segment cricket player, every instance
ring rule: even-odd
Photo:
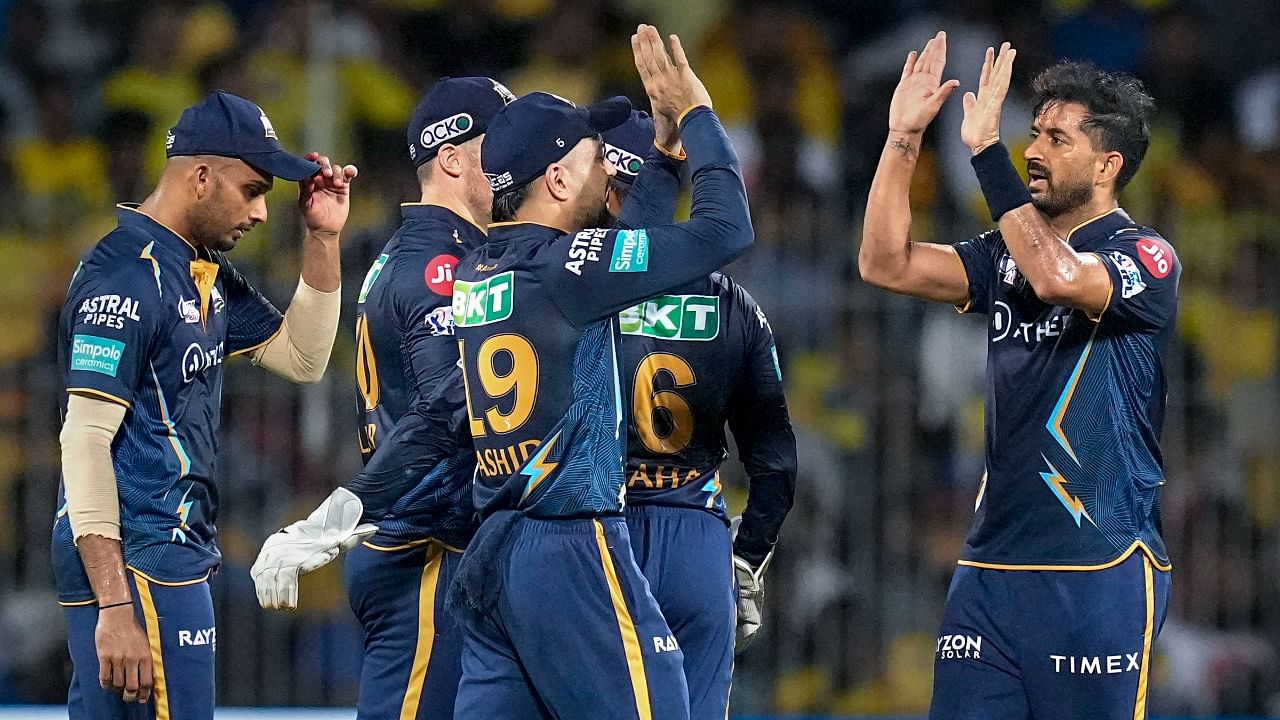
[[[183,113],[168,135],[166,167],[156,188],[141,205],[120,205],[118,226],[85,255],[70,284],[59,321],[58,361],[66,392],[61,400],[62,489],[52,539],[56,584],[69,626],[69,648],[74,666],[67,706],[71,719],[141,718],[210,720],[213,716],[215,627],[208,578],[221,561],[214,530],[218,501],[214,475],[224,359],[244,353],[256,364],[297,383],[316,382],[327,365],[339,317],[339,234],[347,220],[350,183],[358,171],[313,153],[302,159],[284,152],[267,117],[253,102],[217,91]],[[305,225],[300,283],[284,316],[240,275],[224,255],[268,215],[265,198],[275,178],[300,182],[299,205]]]
[[[937,648],[931,718],[1002,720],[1073,718],[1142,720],[1147,714],[1152,647],[1166,614],[1171,569],[1160,532],[1160,489],[1164,479],[1159,443],[1167,388],[1161,357],[1174,329],[1180,263],[1172,246],[1156,232],[1132,220],[1118,205],[1117,195],[1135,175],[1148,145],[1153,102],[1136,79],[1079,63],[1059,63],[1038,74],[1032,85],[1036,109],[1024,161],[1030,180],[1024,185],[1000,140],[1000,116],[1016,52],[1007,44],[987,51],[977,92],[964,94],[962,140],[973,152],[972,162],[997,229],[952,246],[911,242],[908,191],[925,129],[957,82],[942,80],[947,38],[941,32],[918,53],[909,54],[891,104],[888,137],[869,196],[859,263],[863,279],[886,289],[990,315],[986,405],[986,474],[977,495],[975,521],[950,589]]]
[[[360,450],[367,466],[353,482],[335,491],[327,506],[343,505],[345,525],[326,534],[326,516],[315,513],[268,538],[251,572],[264,608],[296,608],[299,575],[322,566],[372,528],[356,521],[377,521],[377,533],[352,549],[345,563],[345,583],[351,606],[364,630],[364,655],[357,712],[359,719],[451,717],[461,669],[461,628],[445,609],[446,592],[464,548],[476,526],[470,483],[475,468],[451,311],[454,274],[461,256],[484,245],[493,196],[480,165],[480,148],[488,123],[514,97],[503,85],[486,76],[441,79],[419,103],[408,127],[408,157],[415,167],[421,190],[420,202],[402,204],[403,222],[368,271],[357,301],[357,377]]]
[[[796,471],[796,444],[787,412],[774,340],[767,318],[744,288],[727,276],[715,272],[620,313],[620,360],[623,391],[629,398],[626,516],[634,555],[685,657],[684,666],[694,720],[723,720],[727,713],[735,647],[735,598],[738,650],[743,649],[760,626],[763,580],[782,523],[793,503]],[[613,162],[617,173],[610,179],[612,207],[623,217],[618,224],[670,222],[679,188],[671,172],[655,173],[665,191],[647,193],[655,217],[633,217],[648,214],[629,200],[631,186],[655,164],[672,162],[664,155],[644,164],[642,158],[654,135],[654,121],[640,110],[626,123],[603,134],[606,158]],[[750,480],[748,503],[732,544],[718,469],[727,455],[724,427],[728,421]],[[735,568],[739,586],[736,599],[734,591]]]
[[[613,166],[606,161],[599,134],[627,121],[631,103],[621,98],[581,108],[546,93],[531,93],[506,106],[488,127],[481,159],[494,191],[494,220],[485,249],[467,256],[456,274],[453,311],[462,358],[471,430],[477,451],[476,506],[486,519],[466,552],[454,590],[466,627],[456,718],[688,718],[689,704],[680,649],[633,558],[624,519],[623,404],[617,348],[617,314],[637,302],[706,275],[746,251],[753,238],[740,168],[704,87],[690,68],[678,40],[672,35],[674,64],[655,28],[645,25],[631,38],[636,62],[660,125],[661,144],[674,155],[682,152],[669,137],[678,130],[693,178],[694,200],[690,221],[631,230],[587,229],[601,211]]]

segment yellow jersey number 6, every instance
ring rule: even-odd
[[[694,425],[692,410],[686,400],[673,390],[656,390],[658,375],[667,375],[676,388],[690,387],[696,383],[696,377],[689,363],[678,355],[656,351],[644,357],[637,368],[634,383],[633,421],[640,439],[646,448],[655,453],[672,455],[683,451],[691,441]],[[663,434],[659,429],[658,412],[665,412],[667,422],[662,424],[670,428]]]
[[[493,402],[482,413],[483,419],[474,415],[471,389],[464,373],[464,383],[467,399],[471,433],[474,438],[487,435],[486,429],[498,434],[512,433],[526,423],[535,408],[538,388],[538,357],[532,345],[525,337],[513,334],[502,334],[489,337],[481,344],[477,355],[478,375],[484,395]],[[510,405],[507,412],[502,412],[497,401],[508,396],[512,398],[505,405]],[[465,358],[464,341],[459,340],[460,351]]]

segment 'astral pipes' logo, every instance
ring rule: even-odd
[[[481,281],[471,282],[456,280],[454,285],[452,313],[455,324],[460,327],[475,327],[505,320],[511,316],[513,305],[514,285],[512,272],[508,271]]]
[[[474,121],[471,115],[467,113],[459,113],[447,118],[436,122],[424,128],[420,137],[420,141],[424,148],[432,148],[439,144],[465,134],[473,127]]]

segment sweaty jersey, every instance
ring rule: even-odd
[[[463,363],[471,431],[477,454],[475,502],[482,514],[515,508],[537,517],[583,517],[619,512],[623,504],[623,401],[619,384],[617,312],[708,273],[740,255],[751,244],[752,234],[739,163],[717,118],[708,108],[698,108],[685,115],[682,131],[694,180],[693,212],[688,222],[635,229],[589,229],[573,234],[527,222],[491,225],[487,247],[464,258],[454,288],[453,311]]]
[[[127,408],[123,423],[112,444],[112,458],[119,494],[124,563],[162,581],[175,582],[197,579],[221,561],[214,535],[218,496],[214,481],[224,358],[251,350],[267,342],[281,327],[282,314],[244,279],[219,252],[198,251],[183,238],[133,207],[119,206],[117,227],[86,254],[71,282],[59,320],[58,365],[66,391],[119,403]],[[59,590],[64,600],[81,600],[93,597],[75,551],[64,493],[60,488],[59,511],[53,530]],[[66,396],[59,401],[65,418]]]
[[[1083,568],[1106,564],[1141,547],[1161,566],[1169,563],[1160,531],[1160,487],[1164,479],[1159,441],[1167,393],[1161,355],[1173,331],[1181,266],[1172,247],[1152,229],[1136,224],[1119,208],[1076,228],[1066,239],[1077,252],[1096,253],[1112,279],[1112,291],[1108,306],[1096,320],[1079,310],[1041,302],[1017,268],[998,230],[955,245],[970,280],[970,309],[990,315],[986,403],[986,475],[978,495],[976,516],[961,563],[982,567]]]
[[[718,471],[727,454],[724,428],[727,420],[750,480],[750,499],[737,542],[758,563],[768,552],[792,503],[796,470],[795,438],[788,418],[774,338],[766,317],[744,288],[725,275],[713,273],[620,313],[622,384],[630,402],[627,455],[627,500],[630,505],[657,505],[703,509],[728,522]]]
[[[485,244],[484,232],[445,207],[410,202],[401,206],[403,222],[368,271],[358,297],[356,329],[359,431],[360,451],[367,466],[351,487],[364,502],[368,516],[378,521],[380,537],[396,543],[434,536],[448,544],[465,545],[474,524],[468,485],[474,468],[471,445],[465,429],[464,400],[451,308],[454,274],[461,256]]]

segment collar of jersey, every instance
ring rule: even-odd
[[[138,203],[121,203],[116,206],[119,226],[134,228],[144,231],[161,245],[192,259],[199,259],[199,253],[191,243],[175,231],[161,223],[139,209]]]
[[[1065,239],[1068,244],[1074,248],[1082,247],[1094,242],[1105,240],[1110,237],[1120,228],[1134,225],[1133,221],[1122,208],[1118,207],[1110,211],[1089,219],[1081,223],[1068,232]]]
[[[452,227],[468,230],[482,239],[485,235],[485,229],[463,217],[453,210],[442,205],[431,203],[411,202],[413,203],[400,203],[402,221],[426,221],[441,220],[446,222]]]

